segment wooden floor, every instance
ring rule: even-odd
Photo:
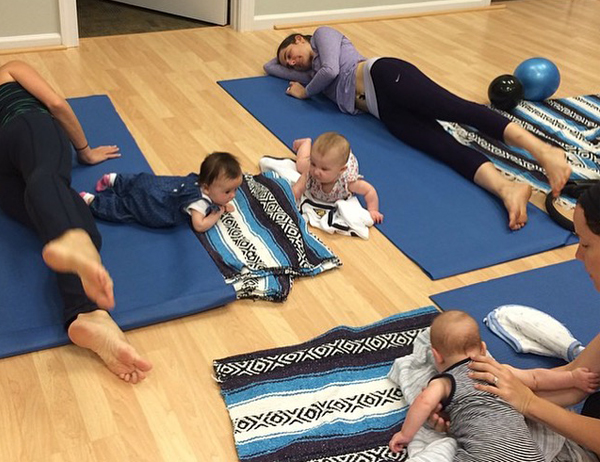
[[[0,360],[0,460],[13,462],[118,461],[237,461],[229,419],[212,373],[212,360],[235,354],[303,342],[337,325],[365,325],[392,314],[430,304],[430,294],[574,258],[574,246],[433,282],[375,229],[369,240],[318,234],[342,259],[344,267],[312,279],[297,281],[286,304],[240,301],[205,313],[129,332],[127,337],[155,366],[149,378],[138,387],[122,383],[110,374],[92,354],[71,346]],[[278,43],[290,31],[264,31],[244,33],[218,27],[200,29],[86,39],[76,49],[3,55],[0,62],[16,58],[32,63],[65,97],[108,93],[154,169],[158,174],[184,174],[197,169],[204,155],[214,150],[228,150],[241,157],[245,171],[255,172],[261,155],[286,156],[290,151],[217,86],[216,80],[262,75],[262,64],[271,58]],[[464,96],[485,103],[488,83],[499,74],[511,73],[523,59],[543,55],[557,64],[563,76],[557,97],[600,92],[599,0],[513,0],[500,10],[339,25],[365,56],[397,56],[412,61],[443,85]]]

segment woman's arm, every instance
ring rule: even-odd
[[[290,81],[298,82],[304,85],[308,84],[311,80],[311,71],[298,71],[294,69],[289,68],[280,64],[277,57],[271,60],[264,65],[263,68],[267,74],[283,79]]]
[[[474,371],[471,375],[472,378],[496,384],[492,385],[475,384],[476,388],[496,395],[508,402],[518,411],[527,417],[537,420],[569,439],[584,446],[600,456],[600,420],[583,416],[567,410],[538,396],[511,373],[509,369],[487,356],[475,356],[470,364],[470,368]]]
[[[328,27],[319,27],[314,33],[312,39],[313,46],[317,54],[320,61],[320,67],[316,71],[310,82],[306,87],[306,93],[307,97],[311,97],[320,93],[324,90],[337,78],[340,68],[340,57],[343,35],[335,29]]]
[[[94,149],[90,148],[89,144],[82,128],[76,116],[67,101],[56,93],[48,83],[40,76],[38,72],[26,63],[18,61],[11,61],[3,66],[2,70],[7,72],[11,77],[36,98],[44,104],[64,129],[76,150],[78,155],[78,159],[84,163],[95,164],[111,158],[120,156],[118,146],[102,146]]]

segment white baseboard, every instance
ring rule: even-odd
[[[18,36],[0,37],[0,49],[14,49],[42,47],[59,46],[62,44],[61,35],[58,33],[47,33],[45,34],[28,35]]]
[[[247,29],[256,30],[268,29],[278,25],[333,21],[364,18],[374,18],[386,16],[403,15],[469,8],[485,7],[490,5],[490,0],[433,0],[428,1],[391,5],[343,9],[282,14],[262,15],[254,16],[252,23]]]

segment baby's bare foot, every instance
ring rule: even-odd
[[[89,349],[97,354],[111,371],[124,381],[135,384],[146,378],[146,373],[152,369],[152,364],[141,357],[130,343],[126,339],[124,334],[107,312],[103,310],[97,310],[92,312],[79,314],[69,327],[68,332],[69,337],[73,343],[81,347]]]

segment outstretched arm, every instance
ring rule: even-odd
[[[37,71],[27,64],[20,61],[11,61],[0,68],[0,73],[6,73],[46,106],[63,128],[77,151],[78,159],[83,163],[96,164],[108,159],[120,156],[118,146],[102,146],[92,149],[76,116],[67,101],[56,93]]]
[[[404,421],[401,431],[396,433],[390,441],[389,445],[391,452],[398,452],[411,442],[417,432],[428,419],[431,413],[436,409],[440,402],[448,396],[450,391],[450,383],[448,378],[438,378],[431,381],[427,387],[420,393],[411,405]]]
[[[475,356],[469,367],[473,369],[472,378],[490,383],[496,382],[496,385],[474,384],[477,389],[494,394],[508,402],[518,411],[527,417],[539,421],[569,439],[588,448],[600,457],[600,419],[590,418],[567,410],[545,399],[538,396],[518,379],[514,375],[507,367],[486,356]]]
[[[383,215],[379,211],[379,204],[378,195],[374,187],[369,183],[364,180],[358,180],[349,184],[348,187],[352,193],[364,196],[367,208],[375,224],[383,222]]]

